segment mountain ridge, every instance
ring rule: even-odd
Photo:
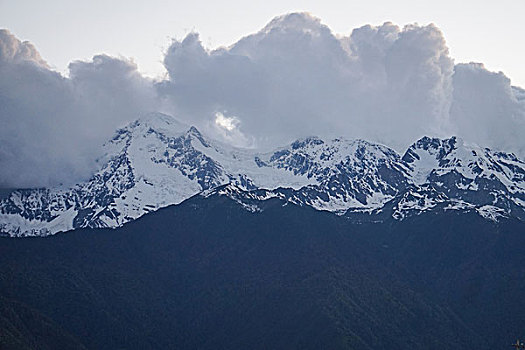
[[[326,140],[316,137],[303,138],[269,152],[235,148],[207,138],[194,127],[186,125],[167,115],[153,112],[119,130],[104,146],[105,155],[98,160],[102,168],[88,181],[69,188],[18,190],[0,201],[0,232],[10,236],[42,236],[84,227],[118,227],[143,215],[169,205],[178,204],[196,194],[229,184],[237,188],[237,197],[246,196],[247,191],[266,192],[265,196],[277,196],[294,203],[349,216],[356,213],[375,215],[391,207],[390,217],[400,220],[405,217],[438,207],[459,210],[474,210],[487,219],[496,220],[501,216],[509,216],[525,219],[525,163],[512,154],[466,145],[458,138],[441,139],[424,137],[417,141],[402,155],[387,147],[362,140],[349,140],[342,138]]]

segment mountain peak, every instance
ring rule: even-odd
[[[405,162],[410,163],[414,162],[416,160],[420,160],[420,151],[424,151],[430,155],[435,156],[436,159],[441,159],[452,151],[458,147],[458,145],[464,143],[455,136],[453,136],[447,139],[433,138],[426,136],[424,136],[411,145],[402,158]]]
[[[146,131],[150,129],[157,131],[170,136],[180,135],[190,129],[190,126],[184,123],[169,115],[157,112],[153,112],[142,115],[140,118],[129,124],[124,128],[125,130],[136,131]]]
[[[344,138],[326,139],[307,137],[267,153],[259,153],[255,150],[239,149],[208,139],[195,128],[162,113],[149,113],[117,132],[116,136],[104,145],[106,154],[100,161],[101,169],[88,181],[69,188],[17,191],[0,201],[0,230],[13,236],[44,235],[84,227],[116,227],[163,207],[179,203],[203,191],[220,189],[220,194],[229,196],[251,211],[259,211],[257,202],[276,197],[284,201],[338,213],[358,211],[362,213],[382,210],[392,206],[388,203],[399,203],[394,220],[435,208],[486,208],[502,211],[506,215],[525,219],[525,163],[513,155],[465,145],[463,141],[455,137],[444,139],[424,137],[414,143],[401,159],[398,153],[388,147],[363,140],[349,140]]]

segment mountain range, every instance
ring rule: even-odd
[[[524,267],[525,221],[510,217],[500,217],[497,222],[488,220],[476,211],[447,210],[439,213],[429,210],[402,218],[378,222],[354,220],[354,216],[340,215],[289,202],[286,197],[274,197],[262,201],[250,191],[244,192],[231,185],[225,185],[175,205],[160,209],[115,229],[80,229],[43,238],[0,238],[0,348],[5,349],[327,349],[490,349],[507,348],[525,330]],[[258,204],[255,212],[245,209],[253,203]]]
[[[361,140],[304,138],[270,152],[236,148],[206,137],[194,127],[186,125],[167,115],[151,113],[117,131],[112,139],[104,144],[104,156],[96,160],[101,168],[89,180],[69,188],[22,189],[11,192],[0,201],[0,233],[10,236],[44,236],[81,228],[114,228],[164,207],[180,203],[198,194],[205,196],[214,190],[235,200],[250,211],[261,211],[261,203],[271,198],[278,198],[290,203],[330,212],[362,222],[370,221],[399,220],[426,212],[460,211],[476,213],[487,220],[496,221],[503,217],[525,220],[525,162],[515,155],[467,144],[455,137],[444,139],[423,137],[410,146],[403,155],[385,146]]]
[[[455,137],[444,139],[422,137],[401,154],[389,148],[362,140],[305,138],[269,152],[235,148],[204,136],[200,131],[164,114],[154,112],[119,130],[103,147],[105,153],[98,161],[100,168],[89,180],[71,187],[13,190],[0,201],[0,319],[0,349],[168,349],[263,349],[318,348],[343,349],[491,349],[509,346],[525,329],[524,269],[525,219],[525,163],[515,155],[470,145]],[[43,238],[14,238],[28,236],[50,236]]]

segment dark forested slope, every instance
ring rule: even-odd
[[[13,348],[73,348],[108,349],[129,348],[231,349],[236,348],[461,349],[469,347],[488,349],[493,345],[507,346],[525,326],[525,317],[515,310],[524,310],[524,271],[521,251],[524,224],[515,220],[493,225],[479,216],[463,214],[424,214],[404,220],[369,224],[358,224],[347,218],[305,207],[286,205],[276,199],[263,202],[263,212],[251,213],[226,196],[196,197],[179,205],[163,209],[114,230],[79,230],[46,238],[0,239],[0,345]]]

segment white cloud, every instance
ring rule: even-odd
[[[224,116],[221,112],[220,112],[216,112],[215,115],[215,124],[220,127],[225,129],[230,132],[237,128],[239,122],[238,118],[234,117],[235,116],[229,117]]]
[[[94,160],[98,155],[98,146],[113,133],[115,128],[134,119],[143,111],[158,110],[172,114],[213,137],[239,146],[268,148],[308,135],[360,138],[383,143],[401,151],[422,135],[446,137],[454,134],[481,145],[525,154],[525,92],[510,86],[510,80],[501,73],[494,73],[477,64],[454,64],[440,30],[433,25],[409,25],[402,28],[391,23],[354,29],[350,36],[338,37],[318,19],[308,14],[300,13],[277,17],[261,30],[240,40],[230,47],[209,51],[202,46],[198,34],[192,32],[183,41],[174,40],[165,55],[164,62],[168,75],[164,80],[155,82],[144,78],[131,60],[99,55],[89,62],[76,61],[70,64],[70,77],[66,78],[50,70],[31,43],[22,43],[6,30],[0,32],[0,186],[37,186],[77,181],[88,176],[95,169]]]
[[[209,123],[200,128],[207,134],[212,134],[218,139],[226,142],[234,146],[244,148],[255,148],[255,141],[253,137],[246,136],[241,129],[241,121],[236,116],[227,116],[221,112],[216,112],[215,115],[214,123]]]
[[[47,63],[41,58],[39,53],[33,45],[27,41],[23,42],[19,40],[6,29],[0,29],[0,63],[32,62],[32,63],[43,67],[47,67]]]

